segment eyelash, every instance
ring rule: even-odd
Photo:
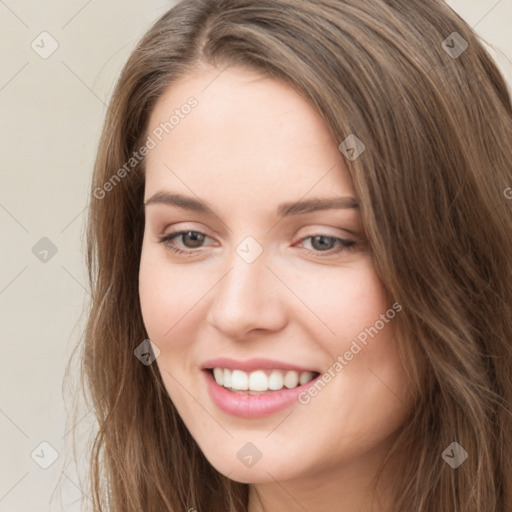
[[[306,253],[316,256],[325,257],[334,255],[352,249],[356,246],[357,242],[347,240],[337,237],[320,234],[306,236],[300,240],[302,242],[308,239],[319,237],[325,238],[339,242],[342,245],[336,249],[330,249],[326,251],[322,251],[305,249]],[[177,254],[187,256],[191,256],[195,253],[199,252],[200,248],[187,250],[178,248],[175,246],[170,244],[171,240],[185,234],[192,233],[203,235],[209,239],[208,235],[198,231],[190,230],[186,230],[184,231],[179,231],[162,236],[159,240],[167,249]]]

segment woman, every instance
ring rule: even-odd
[[[512,315],[512,203],[506,195],[512,184],[512,106],[504,80],[472,30],[441,1],[357,0],[186,0],[173,7],[151,28],[129,58],[111,100],[95,166],[88,232],[88,260],[93,301],[85,336],[84,370],[99,424],[91,460],[94,510],[144,511],[411,511],[504,512],[512,509],[512,379]]]

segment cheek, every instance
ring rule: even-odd
[[[364,272],[360,272],[354,279],[348,281],[347,286],[351,286],[351,291],[346,294],[342,312],[338,317],[335,329],[341,334],[344,341],[343,346],[338,347],[337,354],[343,354],[345,359],[359,375],[363,375],[363,369],[378,369],[388,376],[395,378],[401,374],[399,359],[393,326],[393,319],[398,313],[392,306],[386,295],[381,282],[372,266],[368,266]],[[331,320],[336,323],[336,317]]]
[[[314,325],[314,332],[310,330],[311,337],[318,343],[318,347],[326,356],[325,363],[326,381],[330,378],[328,386],[333,394],[330,398],[335,401],[341,396],[347,406],[355,425],[360,428],[366,414],[360,419],[355,411],[370,409],[384,403],[388,404],[388,399],[397,400],[389,391],[387,386],[394,390],[403,389],[406,379],[401,362],[393,326],[394,320],[401,309],[399,305],[394,305],[388,298],[371,260],[362,258],[345,271],[335,272],[330,276],[315,281],[317,286],[313,288],[315,279],[311,277],[308,283],[302,281],[301,291],[303,299],[318,316],[321,322],[312,317],[314,321],[302,324],[305,329]],[[357,399],[353,393],[353,389],[359,389]]]
[[[375,271],[370,257],[365,257],[356,262],[348,268],[333,269],[333,271],[320,276],[311,275],[307,278],[296,279],[297,294],[309,308],[313,312],[317,315],[316,326],[316,339],[322,339],[331,354],[338,354],[342,351],[348,350],[351,341],[359,335],[363,341],[366,331],[377,323],[377,330],[384,335],[379,338],[387,337],[391,332],[389,316],[386,323],[380,319],[391,307],[380,280]],[[390,315],[395,316],[395,311],[391,310]]]
[[[143,246],[139,274],[139,294],[143,320],[149,337],[162,348],[162,342],[173,338],[173,332],[180,327],[180,322],[186,317],[189,322],[190,315],[194,316],[193,305],[197,300],[200,286],[197,282],[191,281],[186,271],[172,272],[164,255],[161,255],[157,248]]]

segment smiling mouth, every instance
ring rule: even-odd
[[[234,393],[249,395],[255,395],[268,394],[285,389],[292,389],[306,384],[313,380],[320,375],[317,371],[301,371],[278,369],[261,369],[250,372],[246,372],[242,370],[216,367],[206,369],[213,377],[217,384]]]

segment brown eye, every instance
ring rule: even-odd
[[[165,247],[171,251],[180,254],[191,254],[198,251],[194,251],[192,250],[201,248],[206,238],[210,238],[206,234],[196,231],[180,231],[178,232],[168,234],[161,237],[159,241],[164,244]],[[177,244],[175,240],[181,238],[181,244]],[[178,245],[182,245],[184,249],[177,246]]]
[[[204,241],[205,235],[201,233],[193,231],[190,231],[181,233],[182,241],[186,247],[195,248],[200,247],[203,241]]]

